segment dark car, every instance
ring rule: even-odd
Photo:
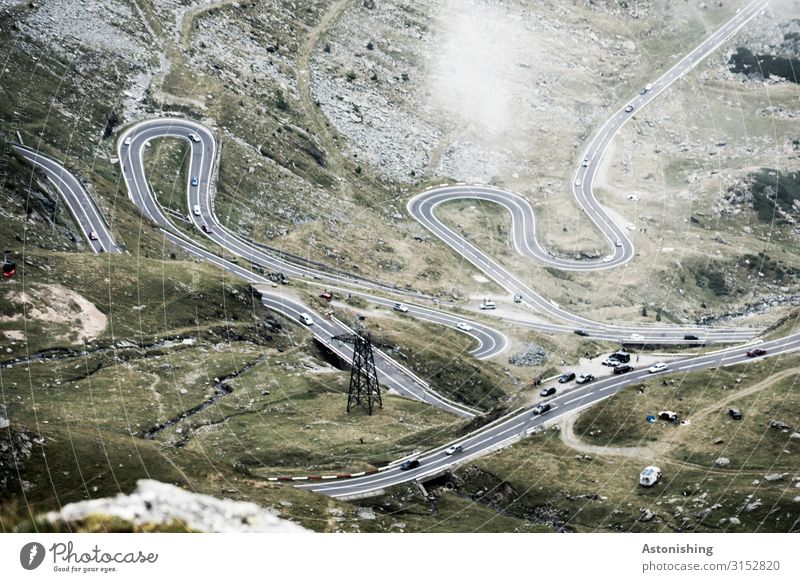
[[[579,329],[575,330],[574,329],[574,334],[585,337],[590,335],[589,334],[587,331]]]
[[[596,378],[591,374],[582,374],[577,377],[576,382],[578,384],[584,384],[594,380]]]
[[[685,335],[684,336],[684,340],[699,340],[699,338],[697,335],[691,334],[687,334]]]
[[[565,373],[560,376],[558,380],[559,383],[566,383],[575,379],[576,376],[574,372],[568,372],[570,373]]]
[[[630,372],[634,370],[635,369],[631,366],[626,364],[625,365],[621,365],[614,368],[613,371],[614,374],[621,374]]]
[[[555,394],[556,392],[556,387],[549,387],[547,388],[543,388],[540,392],[540,396],[545,397],[547,397]]]
[[[535,415],[539,415],[551,410],[552,406],[548,403],[541,403],[543,404],[539,404],[532,409],[532,414]]]
[[[745,354],[749,357],[756,357],[764,355],[767,353],[766,350],[760,348],[756,348],[749,351]]]
[[[744,417],[743,416],[742,412],[737,408],[729,408],[728,413],[732,419],[736,420],[740,420]]]
[[[418,459],[413,459],[405,461],[401,464],[400,469],[403,471],[405,471],[419,467],[420,463]]]
[[[630,361],[631,357],[630,353],[621,351],[610,354],[609,359],[613,359],[618,361],[622,363],[627,363]]]

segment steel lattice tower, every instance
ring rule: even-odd
[[[371,416],[375,406],[382,408],[381,394],[374,359],[371,337],[368,332],[364,334],[340,335],[333,338],[353,345],[353,356],[347,406],[348,414],[354,406],[360,406]]]

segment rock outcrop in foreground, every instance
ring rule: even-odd
[[[80,521],[92,516],[115,517],[133,522],[138,525],[183,522],[189,530],[208,532],[299,533],[309,531],[292,522],[279,518],[272,512],[253,503],[218,499],[212,496],[190,492],[175,486],[152,480],[139,480],[135,491],[128,495],[120,494],[113,498],[106,498],[73,503],[65,506],[60,511],[48,513],[46,517],[52,522],[62,521]]]

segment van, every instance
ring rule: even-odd
[[[656,484],[661,477],[661,473],[660,468],[653,466],[648,466],[640,473],[639,484],[646,487],[650,487]]]
[[[626,352],[619,351],[612,353],[609,357],[609,359],[614,359],[622,363],[626,363],[630,362],[630,358],[631,358],[630,354]]]
[[[314,324],[314,322],[310,315],[304,312],[299,314],[299,318],[305,325],[309,326]]]
[[[193,206],[193,212],[196,216],[200,216],[201,214],[200,206],[199,204]]]

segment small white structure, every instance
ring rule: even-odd
[[[653,466],[647,466],[640,474],[639,481],[640,485],[647,487],[653,486],[661,477],[661,472],[660,468]]]

